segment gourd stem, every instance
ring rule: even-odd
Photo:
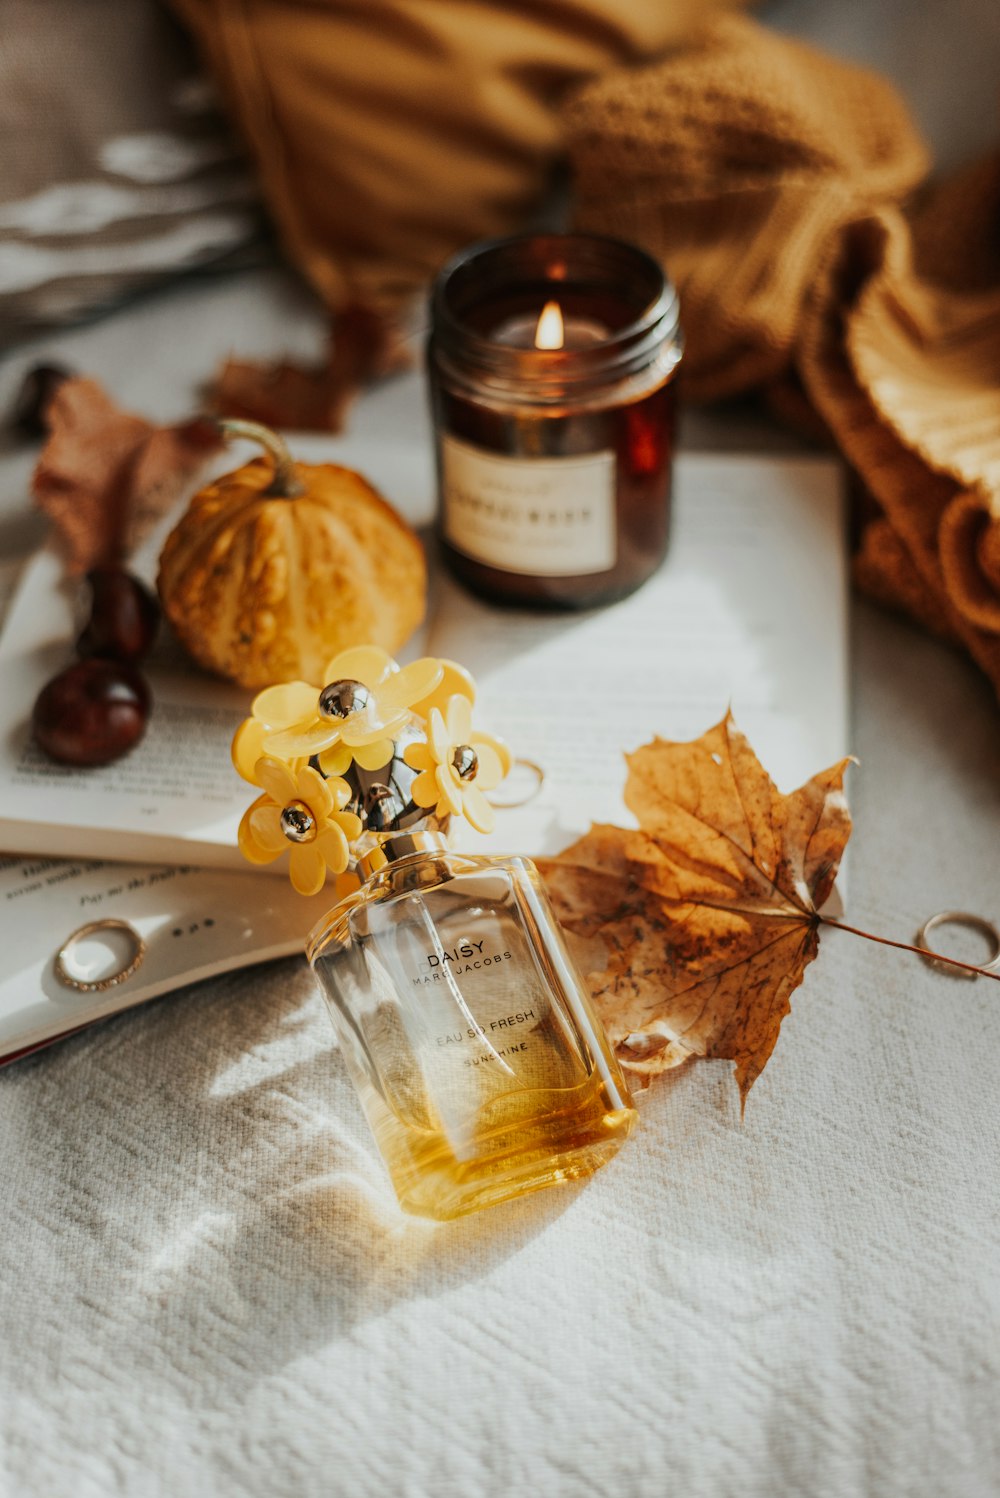
[[[284,439],[273,430],[258,422],[233,418],[221,418],[215,423],[223,436],[229,438],[244,438],[257,442],[264,447],[274,463],[273,478],[264,493],[270,496],[289,498],[300,496],[306,492],[305,487],[295,474],[293,460]]]

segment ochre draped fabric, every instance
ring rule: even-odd
[[[641,64],[687,37],[734,0],[170,0],[193,31],[255,158],[266,197],[291,255],[331,309],[353,305],[391,315],[424,285],[448,255],[474,239],[515,231],[539,206],[560,144],[559,101],[568,90],[617,66]]]
[[[697,44],[652,65],[606,76],[576,93],[563,111],[577,178],[579,225],[635,239],[657,253],[679,286],[686,335],[685,382],[689,398],[708,400],[762,388],[776,409],[827,430],[857,471],[875,503],[864,525],[855,576],[865,590],[966,646],[1000,692],[1000,153],[931,190],[923,186],[931,162],[898,96],[884,79],[772,33],[740,16],[720,17]]]

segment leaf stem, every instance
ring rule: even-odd
[[[914,953],[925,958],[930,958],[959,968],[978,976],[984,976],[1000,982],[1000,972],[972,964],[929,949],[879,936],[836,919],[819,915],[818,919],[822,924],[840,929],[874,942]]]

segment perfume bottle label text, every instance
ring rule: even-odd
[[[473,958],[478,954],[482,953],[484,942],[466,939],[451,950],[442,950],[441,954],[435,953],[427,954],[427,962],[429,967],[434,967],[446,962],[457,962],[464,958]]]
[[[496,1050],[485,1051],[475,1056],[466,1058],[463,1063],[465,1067],[476,1067],[487,1063],[500,1061],[505,1057],[528,1050],[528,1042],[521,1042]]]
[[[443,1034],[436,1037],[438,1046],[444,1046],[463,1043],[467,1040],[477,1040],[507,1029],[514,1028],[536,1018],[534,1008],[526,1011],[519,1011],[514,1014],[492,1020],[488,1026],[478,1025],[466,1029]],[[501,1052],[494,1054],[505,1054]]]
[[[413,985],[424,985],[482,970],[512,959],[511,951],[487,953],[483,951],[484,942],[462,942],[451,951],[426,954],[427,971],[418,974],[412,978]]]

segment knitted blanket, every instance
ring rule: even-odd
[[[855,576],[861,588],[966,647],[1000,692],[1000,152],[948,182],[921,188],[931,163],[923,143],[893,87],[878,75],[774,34],[743,18],[727,15],[692,46],[641,70],[611,74],[578,93],[563,112],[577,179],[579,224],[642,242],[662,259],[680,289],[687,342],[685,381],[688,398],[710,400],[760,389],[778,412],[812,431],[832,436],[857,472],[867,495]]]

